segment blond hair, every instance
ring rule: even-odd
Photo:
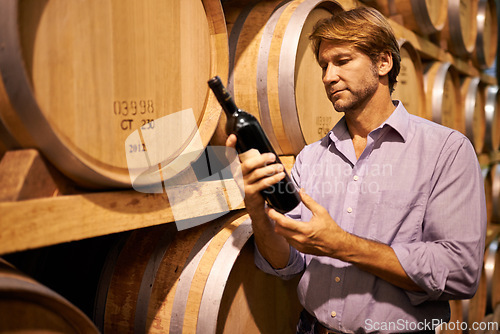
[[[385,53],[390,53],[393,61],[393,66],[388,75],[390,92],[393,92],[401,66],[400,49],[391,26],[382,14],[375,9],[368,7],[359,7],[348,11],[342,11],[333,15],[332,17],[320,20],[315,26],[310,38],[316,59],[318,60],[319,49],[322,40],[326,40],[341,44],[351,45],[361,52],[367,55],[375,65],[379,60],[381,55]]]

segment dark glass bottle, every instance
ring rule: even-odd
[[[260,124],[254,116],[238,108],[234,102],[230,94],[225,88],[218,75],[208,81],[209,86],[212,90],[222,107],[227,117],[226,130],[226,134],[235,134],[237,138],[236,150],[240,153],[245,152],[253,148],[258,150],[261,154],[269,152],[275,154],[277,163],[282,163],[271,145]],[[300,202],[300,197],[287,172],[285,178],[263,191],[262,194],[272,208],[281,213],[285,213],[296,207]]]

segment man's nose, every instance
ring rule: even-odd
[[[332,64],[329,64],[323,71],[323,83],[326,85],[335,82],[337,82],[339,79],[338,71],[337,67]]]

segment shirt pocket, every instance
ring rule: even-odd
[[[371,238],[380,242],[390,245],[394,243],[414,241],[421,237],[422,231],[422,224],[425,211],[426,196],[423,192],[409,191],[397,191],[390,190],[386,191],[381,191],[378,197],[378,202],[374,209],[370,226],[370,234]]]

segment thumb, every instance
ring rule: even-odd
[[[227,139],[225,145],[226,143],[226,146],[234,148],[236,147],[237,138],[236,135],[232,134],[230,134]]]
[[[301,188],[299,192],[302,201],[307,208],[314,214],[318,213],[324,209],[321,205],[317,203],[314,199],[307,194],[303,188]]]

